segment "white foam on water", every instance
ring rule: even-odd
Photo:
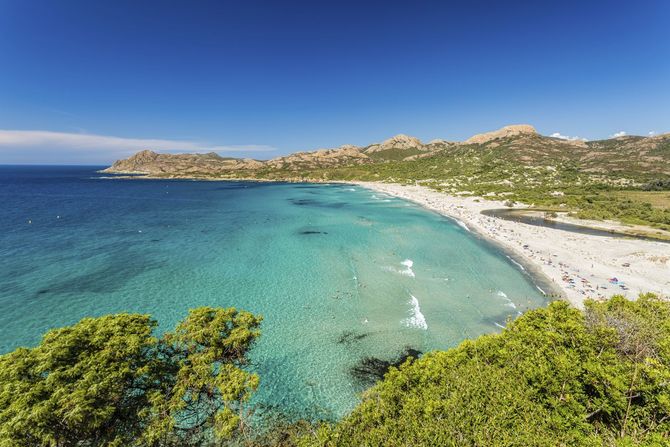
[[[536,285],[536,288],[544,295],[546,295],[546,293],[543,289]]]
[[[356,189],[354,188],[347,188],[344,190],[349,191],[356,191]]]
[[[496,322],[493,323],[498,327],[502,329],[506,329],[506,326],[500,324]]]
[[[406,319],[402,321],[407,327],[420,329],[427,330],[428,326],[425,317],[422,313],[420,309],[420,305],[418,300],[414,295],[410,295],[411,299],[409,302],[411,308],[409,312],[410,316]]]
[[[415,277],[415,274],[413,270],[412,271],[413,262],[411,259],[407,259],[402,262],[401,261],[401,265],[405,266],[405,269],[398,271],[402,274],[411,277]]]
[[[456,221],[460,227],[461,226],[464,229],[469,232],[471,232],[471,231],[467,225],[463,222],[459,220],[456,220]]]
[[[510,299],[508,297],[503,291],[497,291],[497,296],[501,297],[505,302],[506,300],[505,306],[515,309],[517,308],[517,307],[514,302]]]
[[[384,194],[380,194],[379,197],[377,194],[373,194],[372,193],[371,198],[377,200],[384,202],[390,202],[391,200],[388,195]]]
[[[523,271],[525,272],[526,270],[522,265],[509,256],[506,255],[507,258],[518,267]]]

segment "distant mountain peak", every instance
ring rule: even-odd
[[[415,147],[421,145],[421,141],[417,138],[413,137],[403,134],[398,134],[381,143],[381,146],[391,146],[396,148],[400,148],[400,146]]]
[[[359,148],[360,147],[350,144],[346,144],[342,145],[337,149],[342,150],[358,150]]]
[[[146,149],[139,151],[132,156],[134,157],[138,157],[155,156],[159,154],[154,151],[149,149]]]
[[[370,153],[383,151],[391,149],[406,149],[422,147],[423,145],[421,141],[417,138],[413,137],[403,134],[398,134],[378,144],[375,144],[367,148],[365,152]]]
[[[619,172],[632,166],[648,175],[652,172],[660,176],[670,175],[667,147],[670,142],[670,134],[662,134],[648,137],[628,136],[597,141],[567,140],[556,137],[539,135],[531,125],[510,125],[494,131],[476,135],[461,143],[435,139],[425,145],[417,138],[400,133],[382,142],[363,147],[345,144],[335,148],[293,153],[267,160],[224,158],[214,153],[204,154],[160,154],[150,150],[143,150],[126,159],[117,161],[103,172],[143,174],[171,178],[192,178],[205,177],[228,178],[269,178],[274,179],[335,178],[343,172],[359,172],[359,166],[375,164],[412,162],[441,155],[446,156],[435,159],[435,166],[451,161],[478,164],[480,156],[485,153],[505,161],[531,166],[554,166],[567,162],[582,166],[583,172],[596,173]],[[409,165],[396,165],[398,172],[420,168]],[[336,169],[358,167],[354,171]],[[417,172],[418,177],[426,174]]]
[[[533,126],[526,124],[518,124],[516,125],[509,125],[497,130],[485,133],[474,135],[463,143],[468,144],[482,144],[496,139],[509,137],[523,135],[537,135],[537,132]]]

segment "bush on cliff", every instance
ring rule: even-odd
[[[258,377],[242,369],[247,352],[259,334],[260,317],[236,309],[200,308],[191,311],[188,316],[174,331],[157,338],[151,335],[157,323],[147,315],[123,314],[84,319],[75,325],[47,332],[39,346],[31,349],[21,348],[0,357],[0,446],[128,446],[199,445],[205,440],[228,436],[238,427],[240,406],[257,386]]]
[[[588,302],[584,312],[571,308],[564,302],[554,302],[547,308],[530,311],[513,322],[500,334],[484,336],[445,352],[434,352],[390,372],[385,379],[367,392],[362,402],[348,417],[336,424],[322,426],[315,435],[302,439],[302,445],[353,446],[596,446],[670,445],[670,304],[651,295],[644,295],[634,302],[617,296],[604,303]]]

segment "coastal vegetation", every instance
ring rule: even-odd
[[[85,319],[74,325],[47,333],[37,348],[21,348],[0,357],[0,446],[133,446],[210,445],[265,446],[417,446],[421,445],[542,446],[661,446],[670,443],[670,303],[647,293],[632,302],[618,295],[605,302],[587,301],[583,312],[561,301],[528,312],[508,324],[503,332],[465,341],[451,350],[426,353],[410,352],[402,356],[402,365],[384,365],[390,372],[363,394],[361,403],[346,417],[338,422],[284,421],[255,435],[245,423],[251,408],[245,404],[260,380],[244,369],[246,354],[259,335],[260,317],[233,309],[200,308],[193,311],[174,331],[155,337],[156,322],[146,315],[121,314]]]
[[[242,405],[257,387],[259,377],[243,369],[247,353],[259,335],[260,317],[244,311],[206,307],[193,310],[174,330],[156,338],[154,332],[158,323],[147,315],[123,314],[83,319],[77,324],[48,332],[36,348],[21,348],[0,357],[0,447],[48,446],[175,446],[204,445],[216,438],[227,438],[240,428]]]
[[[391,160],[381,163],[347,166],[331,169],[319,169],[304,173],[306,178],[353,181],[378,181],[411,184],[417,183],[449,194],[479,196],[491,199],[523,203],[533,207],[569,213],[581,219],[614,220],[627,224],[644,225],[670,232],[670,200],[668,194],[662,190],[670,179],[666,173],[664,181],[656,178],[659,174],[632,163],[622,162],[619,169],[608,171],[565,158],[562,154],[544,153],[540,155],[534,151],[544,147],[545,141],[541,139],[527,141],[520,150],[516,145],[519,139],[511,138],[500,142],[494,147],[471,145],[446,148],[433,156],[414,160]],[[670,166],[670,159],[660,165]],[[264,174],[271,178],[277,172]]]
[[[606,302],[587,301],[585,311],[574,309],[564,302],[554,302],[547,308],[530,311],[509,324],[501,334],[483,336],[475,340],[468,340],[450,351],[430,353],[415,361],[409,361],[386,375],[385,379],[366,392],[360,405],[345,419],[335,424],[325,424],[315,434],[302,439],[302,445],[341,446],[479,445],[484,446],[661,446],[670,443],[670,309],[670,305],[652,295],[644,295],[634,302],[617,295]]]

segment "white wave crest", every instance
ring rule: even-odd
[[[411,277],[415,277],[415,274],[413,270],[412,271],[413,262],[411,259],[407,259],[402,262],[401,261],[401,265],[405,266],[405,269],[398,271],[402,274]]]
[[[508,297],[503,291],[497,291],[497,295],[503,299],[505,302],[506,300],[505,306],[510,307],[514,309],[518,308],[517,307],[514,302],[510,299]]]
[[[526,270],[522,265],[509,256],[506,255],[507,258],[513,263],[521,270],[525,272]]]
[[[402,321],[407,327],[420,329],[427,330],[428,326],[425,317],[421,312],[419,302],[415,296],[411,295],[411,299],[409,303],[411,307],[409,312],[410,316],[406,319]]]
[[[467,225],[463,222],[459,220],[456,220],[456,221],[460,227],[461,226],[464,229],[469,232],[471,232],[471,231]]]

